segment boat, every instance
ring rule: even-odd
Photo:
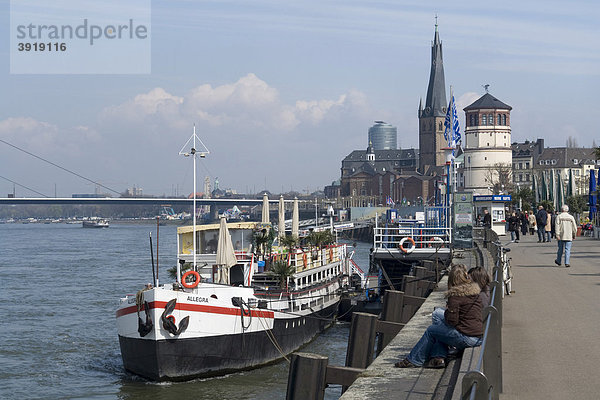
[[[163,284],[155,280],[136,293],[121,298],[115,314],[123,365],[127,371],[153,381],[176,381],[215,376],[258,367],[284,358],[308,342],[334,322],[342,289],[347,285],[349,258],[345,244],[334,243],[326,245],[304,239],[300,244],[283,246],[283,238],[275,239],[274,227],[268,221],[268,199],[263,198],[263,222],[243,222],[227,223],[223,216],[219,224],[197,225],[195,212],[192,226],[177,227],[177,259],[174,282]]]
[[[90,219],[82,221],[82,227],[85,228],[108,228],[109,226],[109,221],[106,219],[94,218],[90,218]]]

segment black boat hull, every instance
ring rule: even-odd
[[[125,370],[154,381],[173,381],[221,375],[237,371],[255,368],[275,361],[292,352],[310,341],[332,323],[338,304],[336,303],[320,311],[301,317],[282,319],[276,319],[272,330],[273,340],[265,331],[226,335],[181,339],[156,340],[119,336],[121,351]],[[275,346],[274,340],[281,349]]]

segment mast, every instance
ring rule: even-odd
[[[191,155],[193,159],[193,266],[196,271],[197,258],[196,241],[196,194],[197,190],[196,173],[196,154],[199,154],[201,158],[205,158],[210,152],[204,144],[198,137],[196,134],[196,128],[194,123],[193,130],[193,134],[180,151],[179,154],[187,157]],[[188,153],[183,150],[191,143],[192,147]],[[180,264],[178,264],[178,282],[180,279]],[[198,152],[197,148],[198,144],[202,146]]]

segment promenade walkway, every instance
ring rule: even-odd
[[[503,368],[504,382],[501,400],[518,399],[600,399],[600,241],[579,237],[573,242],[571,268],[557,267],[554,263],[557,245],[554,240],[550,243],[537,243],[537,236],[527,235],[518,243],[510,244],[514,277],[513,284],[514,294],[504,299],[503,308]],[[502,244],[507,242],[506,236],[501,238]]]

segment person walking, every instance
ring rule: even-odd
[[[551,242],[552,221],[552,212],[549,212],[547,215],[547,221],[545,227],[546,242]]]
[[[547,221],[547,217],[548,217],[547,213],[542,205],[538,205],[538,211],[536,215],[536,223],[538,235],[538,243],[547,241],[546,240],[545,235],[545,228]]]
[[[534,235],[536,228],[536,218],[535,214],[532,210],[528,217],[529,226],[530,234],[533,235]]]
[[[565,257],[565,267],[570,267],[570,258],[572,242],[575,239],[577,231],[577,226],[574,217],[568,213],[569,209],[568,205],[563,205],[561,209],[562,212],[556,217],[555,228],[556,236],[558,244],[557,255],[555,262],[559,267],[561,265],[563,250]]]
[[[557,237],[555,235],[555,223],[558,213],[556,210],[555,211],[551,213],[551,237],[553,238]]]
[[[519,234],[519,230],[520,220],[516,213],[513,211],[511,215],[508,220],[509,227],[508,228],[509,231],[511,236],[511,241],[519,242],[520,238]],[[515,235],[516,237],[516,241],[515,240]]]
[[[528,213],[526,210],[524,213],[520,213],[520,216],[521,232],[524,237],[527,233],[528,229],[528,222],[529,224],[528,217]]]

